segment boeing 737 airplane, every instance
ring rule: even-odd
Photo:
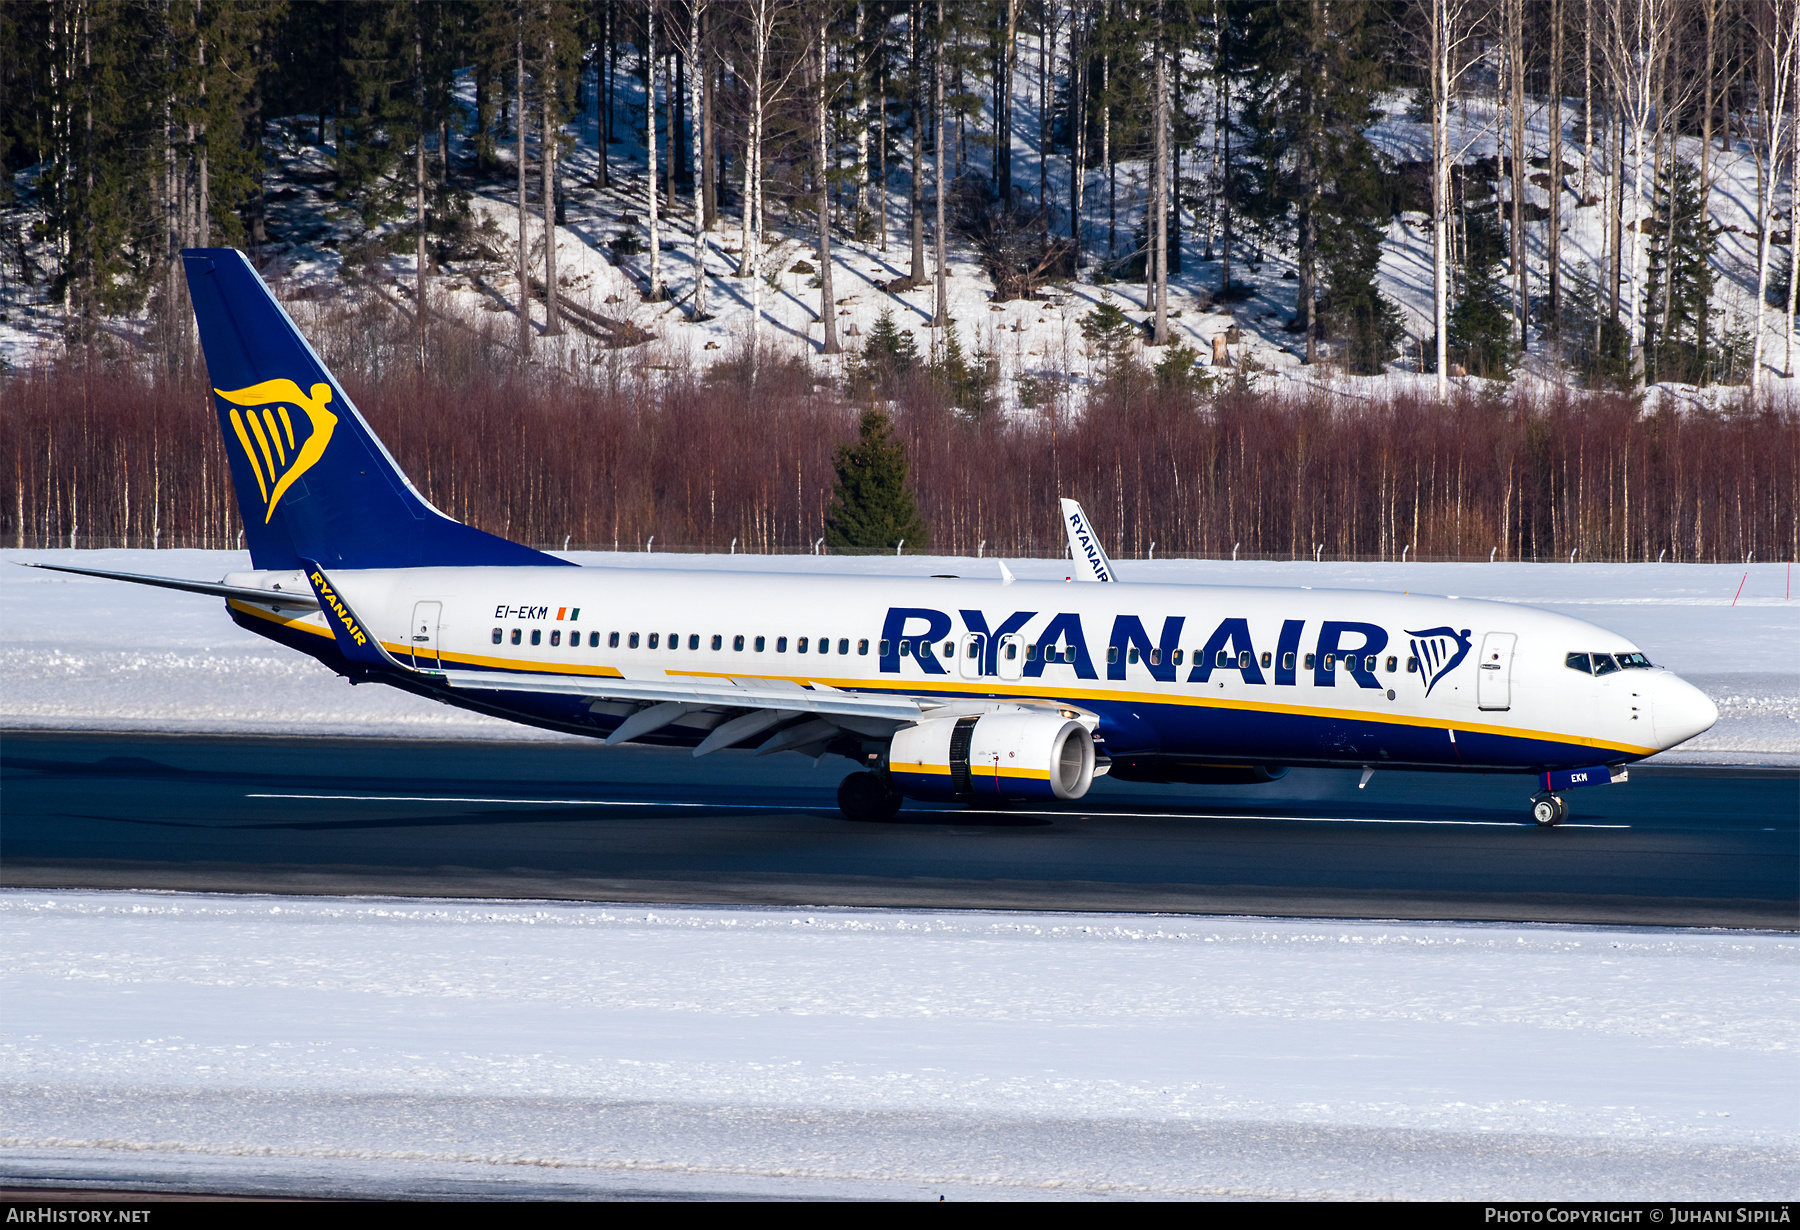
[[[1063,506],[1078,574],[1092,585],[1016,581],[1001,562],[993,579],[830,576],[580,567],[451,520],[415,489],[241,253],[207,248],[182,253],[253,566],[215,584],[68,567],[64,570],[222,597],[239,626],[318,659],[353,683],[378,682],[458,707],[614,744],[637,742],[691,748],[695,757],[730,748],[848,757],[859,765],[837,792],[842,812],[859,820],[891,817],[904,797],[951,801],[1078,800],[1103,772],[1124,780],[1205,784],[1271,782],[1292,766],[1398,769],[1537,774],[1530,814],[1543,827],[1563,821],[1567,788],[1625,780],[1625,765],[1700,734],[1718,718],[1708,698],[1615,633],[1565,616],[1503,603],[1361,591],[1120,583],[1078,505]]]

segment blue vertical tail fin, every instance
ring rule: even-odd
[[[309,560],[337,569],[472,565],[532,566],[563,565],[565,561],[459,523],[433,507],[412,485],[241,252],[234,249],[195,249],[182,252],[185,270],[252,560],[258,569],[301,569]]]

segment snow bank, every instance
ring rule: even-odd
[[[908,1194],[921,1183],[1011,1191],[1372,1195],[1676,1195],[1691,1160],[1735,1150],[1735,1172],[1691,1181],[1739,1199],[1781,1195],[1757,1189],[1759,1150],[1789,1159],[1800,1137],[1800,940],[1767,934],[1524,926],[972,913],[446,902],[19,891],[0,893],[2,1166],[15,1175],[50,1160],[152,1176],[203,1162],[225,1178],[346,1158],[371,1182],[521,1176],[551,1168],[562,1185],[811,1180],[829,1194]]]
[[[235,627],[214,599],[12,566],[30,560],[211,580],[250,565],[243,553],[191,551],[5,551],[0,551],[0,720],[5,727],[542,739],[560,737],[456,710],[385,688],[350,687],[315,662]],[[1719,726],[1671,755],[1677,758],[1775,762],[1800,759],[1800,603],[1786,599],[1787,565],[1434,564],[1262,562],[1159,560],[1120,563],[1126,580],[1165,583],[1304,585],[1431,592],[1520,602],[1560,610],[1619,632],[1708,691],[1722,708]],[[924,576],[936,573],[998,574],[994,561],[954,557],[845,557],[571,553],[588,565]],[[1054,579],[1069,575],[1062,560],[1018,560],[1009,564],[1021,578]]]

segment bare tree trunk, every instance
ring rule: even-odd
[[[426,370],[427,275],[424,143],[426,129],[422,34],[419,13],[414,11],[414,31],[416,131],[415,152],[415,234],[416,241],[415,308],[417,328],[417,363],[420,374]]]
[[[1101,110],[1102,146],[1102,163],[1107,168],[1108,182],[1108,264],[1116,259],[1117,237],[1116,194],[1116,163],[1113,156],[1111,137],[1110,55],[1102,55],[1102,106]]]
[[[888,249],[887,184],[886,154],[888,142],[887,133],[887,77],[884,57],[883,64],[878,76],[877,88],[880,101],[877,117],[877,147],[876,151],[877,169],[875,179],[876,201],[875,210],[877,218],[879,251],[885,253]]]
[[[1584,8],[1583,44],[1584,48],[1583,85],[1584,118],[1583,127],[1583,161],[1581,185],[1582,205],[1586,206],[1590,193],[1590,170],[1593,159],[1593,97],[1592,80],[1593,58],[1592,44],[1593,28],[1593,0],[1583,0]]]
[[[1795,375],[1794,352],[1797,283],[1800,283],[1800,109],[1797,109],[1794,125],[1790,131],[1791,160],[1792,164],[1789,182],[1790,206],[1788,215],[1790,259],[1786,313],[1787,323],[1785,343],[1784,375],[1791,379]],[[1797,52],[1796,76],[1793,89],[1796,101],[1800,101],[1800,52]]]
[[[206,41],[204,32],[197,29],[197,86],[199,98],[199,119],[196,147],[198,186],[195,214],[194,237],[196,247],[208,247],[210,239],[210,194],[206,107],[207,88],[206,73]],[[196,27],[200,23],[202,0],[194,0]]]
[[[1051,145],[1049,67],[1055,44],[1052,20],[1055,15],[1055,0],[1041,0],[1039,11],[1039,101],[1037,118],[1040,173],[1039,212],[1040,224],[1040,245],[1048,250],[1049,205],[1048,194],[1048,171]]]
[[[1546,268],[1548,284],[1549,329],[1554,333],[1561,324],[1561,201],[1563,189],[1562,159],[1563,141],[1562,101],[1564,38],[1563,0],[1551,0],[1550,140],[1548,155],[1548,175],[1550,180],[1546,237]]]
[[[1777,0],[1757,8],[1755,26],[1758,88],[1757,95],[1757,128],[1751,143],[1756,156],[1758,179],[1757,224],[1758,228],[1757,283],[1750,392],[1755,399],[1762,392],[1770,254],[1772,228],[1779,167],[1783,160],[1784,120],[1794,86],[1793,76],[1800,53],[1800,0]]]
[[[817,247],[820,287],[820,315],[822,327],[822,352],[826,354],[840,353],[835,324],[830,233],[830,169],[828,136],[829,114],[828,99],[827,18],[821,13],[815,32],[814,48],[816,56],[815,103],[815,138],[818,240]]]
[[[856,120],[855,211],[854,233],[858,239],[867,233],[865,229],[871,206],[870,162],[869,157],[869,112],[868,65],[858,59],[854,66]],[[865,31],[865,4],[859,0],[856,8],[854,34],[855,57],[861,57]]]
[[[518,219],[518,344],[521,355],[529,355],[533,341],[530,315],[527,174],[527,120],[525,83],[526,79],[523,15],[521,10],[516,43],[516,123]]]
[[[912,155],[911,162],[911,267],[908,276],[916,287],[926,282],[923,227],[923,103],[919,64],[922,48],[919,26],[921,15],[922,0],[913,0],[908,9],[909,39],[911,54],[909,73],[911,97]]]
[[[556,168],[558,152],[558,126],[553,110],[553,85],[555,78],[555,40],[547,31],[545,53],[545,82],[540,94],[542,112],[541,123],[542,206],[546,301],[546,336],[560,336],[563,332],[559,315],[559,293],[556,259],[557,242],[555,208]],[[547,28],[551,19],[550,4],[546,2],[544,12]]]
[[[1069,69],[1070,90],[1068,122],[1071,139],[1069,236],[1075,246],[1074,261],[1078,267],[1084,262],[1084,243],[1083,229],[1088,148],[1086,126],[1087,83],[1086,30],[1084,22],[1088,0],[1074,0],[1070,12]]]
[[[1430,69],[1432,77],[1433,202],[1434,218],[1434,319],[1436,331],[1436,391],[1440,400],[1448,396],[1447,308],[1448,302],[1449,253],[1447,249],[1450,181],[1448,117],[1450,94],[1450,14],[1447,0],[1429,0],[1431,7],[1430,42]]]
[[[1017,57],[1017,31],[1020,0],[1006,0],[1005,39],[1001,51],[1000,106],[996,113],[995,153],[999,195],[1003,206],[1011,205],[1012,193],[1013,96]]]
[[[1515,305],[1519,343],[1522,352],[1528,347],[1530,313],[1526,243],[1523,208],[1526,188],[1524,127],[1525,105],[1525,25],[1524,0],[1507,0],[1508,48],[1511,113],[1510,117],[1511,135],[1512,243],[1511,262],[1514,275]]]
[[[1152,195],[1153,222],[1152,226],[1154,319],[1152,345],[1160,347],[1168,343],[1167,303],[1168,141],[1168,95],[1164,19],[1164,0],[1157,0],[1153,56],[1154,60],[1154,121]]]
[[[695,282],[691,320],[699,321],[707,318],[705,307],[707,277],[705,265],[706,243],[705,236],[710,227],[709,209],[711,153],[709,113],[710,100],[704,96],[710,76],[702,57],[701,42],[704,0],[691,0],[687,58],[692,127],[691,145],[694,221],[694,262]]]
[[[945,111],[944,45],[947,35],[945,23],[944,0],[937,0],[936,44],[933,55],[935,148],[934,188],[936,210],[934,244],[935,248],[936,290],[933,328],[944,328],[949,326],[946,255],[946,225],[947,193],[945,178],[945,150],[947,138]]]
[[[650,301],[660,301],[664,296],[661,273],[659,208],[661,189],[658,165],[656,98],[657,76],[656,23],[658,5],[657,0],[651,0],[646,9],[646,84],[647,214],[649,257],[649,285],[645,298]]]

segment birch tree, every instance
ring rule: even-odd
[[[645,106],[647,161],[647,214],[649,257],[649,286],[645,296],[647,301],[659,301],[665,297],[661,274],[659,208],[660,189],[658,165],[656,100],[658,60],[656,42],[656,30],[659,0],[650,0],[646,14],[646,93]]]
[[[704,119],[704,82],[711,68],[702,55],[702,22],[707,5],[706,0],[689,0],[689,28],[687,52],[690,98],[692,175],[693,183],[693,260],[695,275],[691,321],[698,322],[708,319],[706,308],[707,275],[705,263],[708,214],[706,196],[713,151],[709,148],[707,128]]]
[[[1777,181],[1784,158],[1784,140],[1788,135],[1788,110],[1794,103],[1796,52],[1800,45],[1800,0],[1751,0],[1750,23],[1756,60],[1754,113],[1750,141],[1757,170],[1757,260],[1756,299],[1750,387],[1753,399],[1762,392],[1771,237]]]
[[[829,355],[839,353],[835,322],[830,237],[829,80],[828,42],[830,6],[821,6],[815,17],[812,44],[814,55],[814,143],[817,198],[817,254],[820,289],[820,316],[822,327],[822,352]]]
[[[1609,0],[1608,22],[1602,47],[1620,121],[1629,128],[1631,140],[1631,181],[1628,214],[1622,225],[1629,233],[1619,254],[1624,264],[1623,280],[1629,284],[1626,333],[1633,356],[1633,382],[1642,381],[1641,349],[1638,342],[1643,305],[1642,278],[1640,270],[1642,227],[1639,215],[1644,193],[1645,134],[1656,108],[1655,68],[1669,46],[1675,9],[1674,0]],[[1625,199],[1623,185],[1614,183],[1622,203]],[[1616,182],[1622,168],[1615,167]]]
[[[1448,244],[1452,169],[1473,139],[1465,131],[1463,145],[1456,146],[1450,134],[1450,103],[1462,79],[1475,62],[1482,17],[1473,0],[1418,0],[1424,18],[1427,66],[1430,73],[1433,213],[1434,320],[1436,332],[1436,391],[1440,399],[1448,395],[1448,309],[1451,255]]]

